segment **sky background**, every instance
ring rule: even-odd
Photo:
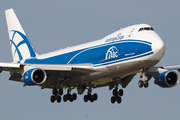
[[[105,36],[121,28],[140,23],[146,23],[151,25],[164,41],[166,45],[166,52],[163,58],[157,65],[173,65],[180,64],[179,44],[180,44],[179,34],[180,22],[180,1],[176,0],[108,0],[93,0],[89,1],[79,0],[74,1],[62,0],[0,0],[0,62],[12,62],[12,59],[6,22],[4,11],[9,8],[13,8],[24,29],[35,49],[37,53],[41,54],[83,43],[103,38]],[[93,89],[93,93],[98,93],[98,100],[93,103],[89,102],[84,104],[83,95],[78,96],[77,100],[71,103],[70,102],[52,103],[50,102],[51,90],[47,89],[41,90],[38,86],[30,87],[23,87],[23,83],[9,81],[9,76],[8,72],[2,72],[0,75],[0,120],[18,120],[22,119],[27,120],[39,119],[48,120],[50,119],[57,120],[61,119],[66,120],[74,119],[79,120],[108,120],[112,119],[133,120],[170,120],[176,120],[180,118],[180,84],[172,88],[164,89],[154,84],[154,79],[150,81],[148,89],[138,87],[139,74],[137,74],[127,88],[124,89],[124,94],[121,104],[111,104],[110,99],[112,92],[108,90],[108,87]],[[74,89],[72,92],[76,92]]]

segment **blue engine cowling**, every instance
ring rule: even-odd
[[[179,80],[179,77],[176,72],[170,71],[166,71],[164,72],[159,74],[156,80],[155,79],[155,84],[159,85],[161,87],[166,88],[173,87],[178,84]]]
[[[34,68],[32,69],[31,69],[27,71],[23,74],[23,80],[25,84],[30,85],[40,85],[45,82],[46,78],[46,74],[44,70],[38,68]]]

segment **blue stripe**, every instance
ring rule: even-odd
[[[103,65],[113,64],[117,62],[121,62],[124,61],[138,58],[143,57],[148,55],[153,54],[152,49],[151,47],[152,43],[146,41],[138,40],[134,40],[128,39],[130,40],[124,40],[108,43],[103,44],[79,50],[55,56],[43,59],[32,58],[25,60],[24,64],[25,63],[36,64],[72,64],[91,63],[95,65],[95,67],[97,67]],[[106,59],[106,54],[109,48],[113,47],[112,46],[116,47],[118,50],[117,58]]]
[[[94,67],[100,67],[100,66],[113,64],[125,61],[134,59],[143,57],[153,54],[153,52],[152,52],[138,56],[132,57],[133,58],[122,59],[116,60],[109,63],[97,64],[94,65]]]

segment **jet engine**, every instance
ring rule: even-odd
[[[23,80],[25,84],[30,85],[40,85],[44,83],[46,79],[46,74],[44,70],[37,68],[32,68],[34,69],[27,70],[23,75]]]
[[[178,84],[179,80],[179,77],[177,73],[172,71],[166,71],[161,73],[160,73],[155,81],[155,84],[159,85],[161,87],[166,88],[173,87]]]

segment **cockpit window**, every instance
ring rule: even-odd
[[[155,30],[151,27],[143,27],[145,28],[140,28],[139,31],[148,30],[149,31],[153,31]]]

